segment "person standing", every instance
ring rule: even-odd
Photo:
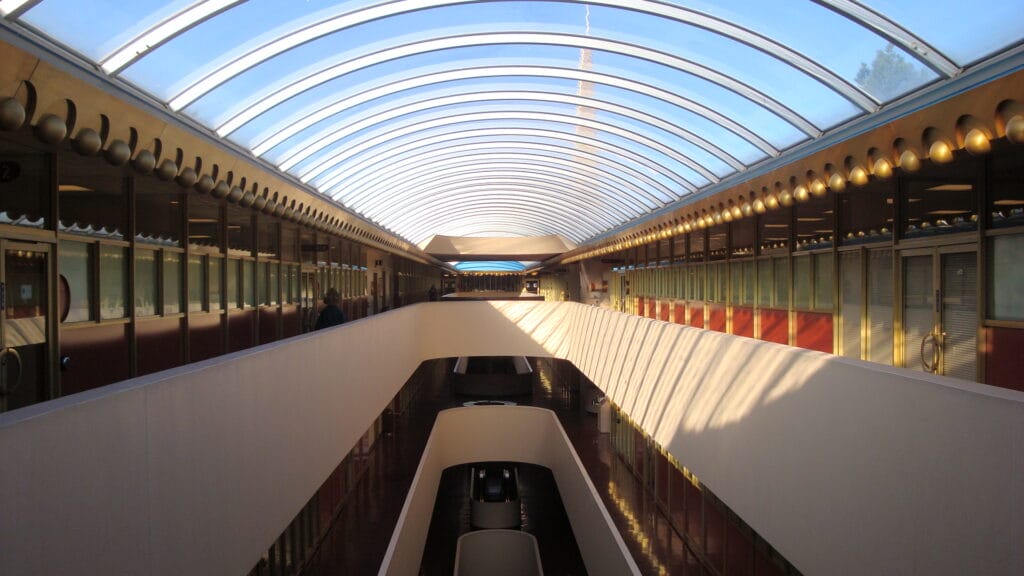
[[[340,298],[338,291],[334,288],[329,288],[324,297],[324,302],[325,306],[321,311],[317,320],[314,330],[319,330],[344,323],[346,319],[344,312],[340,309],[338,305]]]

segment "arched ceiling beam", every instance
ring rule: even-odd
[[[380,163],[376,165],[378,169],[360,179],[355,179],[347,183],[345,189],[347,195],[354,196],[367,187],[372,187],[382,179],[387,178],[389,174],[404,173],[415,170],[426,164],[445,158],[457,156],[464,152],[478,152],[482,150],[492,150],[517,149],[522,144],[524,148],[534,147],[536,143],[516,140],[492,142],[471,142],[443,147],[433,148],[401,159],[394,162]],[[629,158],[649,169],[660,172],[660,166],[646,162],[642,157]],[[564,154],[572,154],[578,149],[564,146],[555,146],[553,151]],[[585,145],[591,145],[585,143],[587,139],[581,139]],[[608,152],[617,153],[613,148]]]
[[[115,74],[169,40],[199,24],[245,1],[246,0],[199,0],[158,22],[122,44],[100,60],[99,65],[107,74]]]
[[[588,175],[568,171],[560,167],[534,162],[491,162],[475,161],[450,165],[432,175],[424,175],[416,185],[429,186],[442,185],[447,183],[471,180],[474,174],[481,180],[497,181],[510,178],[537,179],[555,182],[577,190],[582,189],[593,204],[604,207],[611,213],[623,220],[642,216],[648,209],[630,195],[620,193],[611,185]],[[388,208],[398,205],[400,201],[388,196]]]
[[[714,83],[743,97],[767,109],[789,122],[809,136],[816,137],[821,134],[821,130],[794,110],[764,93],[734,77],[697,63],[671,54],[627,43],[591,37],[566,34],[519,32],[468,34],[420,41],[385,49],[330,66],[322,70],[298,79],[287,79],[288,88],[274,92],[274,98],[283,101],[320,84],[363,68],[409,56],[454,48],[508,44],[524,44],[553,45],[610,52],[663,65]],[[184,106],[180,98],[173,98],[170,105],[177,111]],[[217,130],[223,136],[234,130],[226,126]]]
[[[214,69],[200,71],[199,79],[170,99],[172,109],[180,109],[235,76],[275,56],[302,44],[353,26],[412,11],[461,3],[468,0],[400,0],[373,6],[314,22],[263,43],[228,61],[212,65]],[[592,0],[586,3],[645,13],[695,26],[744,44],[791,66],[816,79],[865,111],[874,111],[878,103],[873,97],[818,62],[767,36],[715,16],[684,7],[646,0]]]
[[[462,170],[446,173],[443,177],[431,179],[422,183],[413,198],[429,193],[437,193],[437,187],[458,186],[466,187],[481,183],[500,185],[517,185],[530,186],[548,190],[557,190],[561,197],[581,206],[600,206],[607,212],[610,202],[600,202],[605,196],[595,195],[593,184],[582,179],[571,179],[548,172],[532,171],[525,167],[498,169],[479,170],[478,162],[459,166]],[[398,198],[394,196],[383,196],[371,210],[375,217],[385,219],[402,210],[408,198]],[[622,219],[618,213],[625,209],[627,214],[634,213],[639,216],[641,212],[634,207],[624,206],[615,208],[617,217],[608,219],[618,221]]]
[[[484,207],[493,208],[497,213],[511,207],[531,207],[543,210],[547,218],[567,222],[575,220],[579,231],[591,235],[595,235],[611,226],[600,227],[589,221],[585,224],[576,210],[569,206],[556,204],[549,201],[532,198],[500,197],[493,193],[485,196],[472,196],[441,199],[427,199],[422,208],[430,214],[451,214],[453,210],[465,207]],[[397,216],[390,223],[380,222],[384,226],[390,226],[397,230],[404,230],[423,219],[419,214],[407,212]]]
[[[513,100],[520,101],[566,104],[598,110],[620,115],[662,130],[697,146],[736,170],[743,170],[746,166],[732,155],[715,144],[687,129],[660,118],[632,108],[597,99],[562,94],[533,91],[490,91],[467,93],[429,99],[400,106],[372,116],[366,117],[340,128],[308,145],[278,166],[284,171],[324,148],[341,141],[361,131],[403,116],[451,105]]]
[[[924,64],[945,77],[953,77],[961,72],[961,68],[940,51],[921,38],[887,17],[857,0],[811,0],[830,9],[866,28],[870,29],[884,37],[890,42],[901,47]]]
[[[577,243],[581,243],[586,236],[579,234],[574,221],[566,222],[554,220],[543,210],[537,207],[524,207],[508,206],[500,209],[493,207],[472,206],[453,209],[450,213],[432,216],[416,223],[409,230],[409,240],[417,245],[434,234],[459,235],[464,233],[451,233],[458,226],[464,229],[468,225],[492,224],[496,222],[503,222],[519,228],[510,228],[510,232],[522,235],[526,231],[532,231],[540,235],[558,234]]]
[[[655,98],[700,116],[735,134],[771,156],[777,156],[779,151],[767,141],[738,122],[705,105],[658,87],[617,76],[582,70],[544,66],[491,66],[461,69],[427,74],[382,85],[342,99],[329,98],[321,101],[330,103],[300,117],[292,115],[265,132],[252,149],[253,153],[260,156],[287,139],[325,119],[356,106],[405,91],[446,82],[463,80],[515,76],[565,79],[574,81],[605,85]],[[267,110],[255,105],[242,109],[242,113],[253,119]],[[296,147],[307,147],[309,142],[304,142]],[[283,162],[280,168],[288,170]]]
[[[381,184],[377,191],[368,191],[368,194],[379,193],[387,193],[392,189],[403,186],[410,186],[442,176],[448,167],[478,162],[496,165],[503,163],[515,163],[540,164],[548,166],[560,166],[570,171],[587,173],[600,182],[607,182],[611,184],[618,184],[617,188],[649,210],[659,207],[654,197],[628,180],[600,168],[559,158],[537,155],[511,153],[507,154],[487,153],[483,154],[468,155],[437,162],[429,172],[410,174],[400,174]],[[354,209],[359,211],[360,202],[345,203]]]
[[[345,190],[356,187],[363,181],[367,179],[386,177],[388,172],[378,169],[385,166],[391,170],[396,164],[384,163],[392,158],[396,158],[395,162],[405,161],[412,155],[419,156],[437,149],[436,146],[450,146],[459,141],[481,137],[538,137],[591,145],[595,140],[567,132],[552,130],[524,128],[489,128],[476,129],[438,135],[409,142],[382,151],[378,151],[337,173],[334,179],[344,183]],[[648,162],[657,166],[659,171],[688,190],[696,190],[694,185],[671,169],[648,158]],[[622,155],[631,157],[638,155],[627,149],[604,143],[600,144],[608,150],[613,150]],[[369,173],[360,176],[364,171]]]
[[[322,175],[319,182],[313,183],[321,190],[326,190],[338,183],[334,174],[341,169],[347,160],[361,153],[404,137],[434,128],[447,127],[464,123],[493,120],[503,121],[522,120],[558,123],[603,131],[636,142],[645,147],[655,150],[692,169],[712,183],[716,183],[721,179],[709,170],[689,157],[650,137],[608,123],[560,114],[533,112],[482,112],[455,115],[448,117],[430,120],[384,132],[371,137],[355,139],[345,148],[321,159],[298,176],[302,181],[308,183]]]
[[[465,145],[451,152],[460,153],[451,158],[465,159],[486,157],[515,159],[536,156],[528,151],[537,151],[550,152],[561,156],[541,155],[546,159],[556,162],[589,162],[606,169],[607,173],[622,174],[633,178],[661,191],[668,196],[677,196],[679,194],[632,167],[612,159],[602,157],[587,151],[538,143],[523,143],[517,146],[508,146],[486,147],[474,145]],[[415,172],[410,165],[395,173],[403,176],[418,173],[429,173],[439,165],[440,161],[435,159],[426,165],[420,164]],[[368,188],[358,191],[353,191],[347,198],[347,203],[360,210],[366,210],[370,207],[359,200],[366,195]],[[570,160],[561,157],[570,155]],[[512,151],[503,150],[511,147]]]
[[[600,223],[606,229],[618,224],[618,218],[611,218],[608,213],[597,211],[592,203],[567,193],[566,189],[520,180],[524,184],[510,184],[508,178],[494,180],[488,179],[462,179],[433,184],[420,190],[420,195],[410,200],[409,204],[379,212],[374,220],[387,227],[394,217],[433,205],[438,202],[447,202],[454,198],[477,198],[484,197],[495,198],[498,193],[509,192],[509,198],[519,198],[540,202],[547,205],[566,207],[575,212],[585,214],[593,221]]]

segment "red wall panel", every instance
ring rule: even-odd
[[[657,319],[657,310],[658,304],[656,299],[648,299],[646,305],[647,313],[646,317],[653,319]]]
[[[788,344],[788,312],[784,310],[760,310],[761,334],[761,339],[767,341]]]
[[[727,324],[727,315],[725,306],[719,305],[710,305],[709,308],[708,329],[725,333]]]
[[[194,362],[211,358],[224,353],[223,330],[224,315],[220,314],[196,314],[189,319],[189,360]]]
[[[704,307],[703,303],[698,303],[690,305],[690,326],[698,328],[704,328]]]
[[[831,313],[796,312],[796,346],[828,353],[833,353],[833,319]]]
[[[660,303],[659,310],[660,321],[661,320],[666,322],[670,320],[670,315],[671,305],[668,300],[664,300]]]
[[[736,335],[748,337],[752,338],[754,334],[754,319],[753,310],[749,308],[734,307],[732,315],[732,333]]]
[[[637,315],[641,316],[645,316],[645,301],[644,297],[637,297]]]
[[[685,324],[685,304],[681,303],[675,303],[674,306],[674,316],[673,321],[678,324]]]
[[[136,325],[137,375],[144,375],[179,366],[184,362],[183,339],[184,318],[162,318],[156,319],[137,320]]]
[[[1024,356],[1021,352],[1024,348],[1024,330],[1008,328],[993,328],[985,328],[986,343],[985,350],[985,379],[988,384],[1001,387],[1024,391]]]
[[[127,379],[130,375],[128,333],[128,324],[109,324],[102,326],[91,326],[87,328],[63,329],[60,333],[60,356],[69,358],[68,370],[59,372],[62,396],[94,388]]]

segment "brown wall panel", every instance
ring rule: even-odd
[[[69,358],[68,370],[60,372],[61,392],[66,395],[87,390],[129,378],[130,372],[127,324],[112,324],[108,325],[62,330],[60,334],[60,356]]]
[[[282,321],[282,337],[285,338],[301,334],[301,319],[300,308],[297,306],[287,306],[283,308]],[[346,313],[346,318],[351,320],[351,316]]]
[[[228,319],[229,341],[229,352],[233,352],[246,349],[254,345],[253,338],[253,332],[256,312],[252,310],[238,311],[229,313]]]
[[[184,362],[183,345],[182,346],[184,318],[169,318],[165,319],[136,320],[137,374],[142,375],[160,371],[180,365]]]
[[[224,316],[220,314],[200,314],[190,317],[189,350],[190,361],[194,362],[211,358],[224,353],[223,330]]]
[[[1024,374],[1024,356],[1021,352],[1024,348],[1024,330],[1019,329],[991,327],[986,329],[986,353],[985,357],[986,383],[1001,387],[1024,391],[1024,378],[1020,375]]]
[[[280,313],[277,308],[269,307],[261,307],[258,312],[259,324],[259,343],[262,344],[273,342],[279,339],[278,335],[279,331],[278,324],[280,317]]]

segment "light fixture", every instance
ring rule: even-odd
[[[798,184],[793,191],[793,196],[796,201],[801,202],[805,202],[810,199],[810,194],[806,186],[802,184]]]
[[[810,193],[814,196],[819,198],[825,196],[827,191],[827,187],[825,183],[819,178],[813,178],[810,183],[809,188]]]
[[[772,210],[779,209],[780,205],[778,194],[773,192],[768,192],[765,197],[765,204],[768,209]]]
[[[754,208],[750,202],[745,200],[741,195],[740,200],[741,201],[740,208],[741,212],[743,216],[748,217],[752,216],[754,212]]]
[[[764,214],[767,210],[766,206],[765,201],[760,198],[756,198],[752,203],[752,207],[753,211],[757,214]]]
[[[1007,139],[1016,144],[1020,144],[1024,143],[1024,115],[1015,115],[1006,122],[1005,130]]]
[[[857,186],[863,186],[867,184],[869,180],[869,176],[867,171],[861,164],[856,164],[851,167],[849,175],[849,182]]]
[[[735,204],[730,199],[729,203],[730,207],[729,209],[733,219],[739,219],[743,217],[743,212],[739,206]]]
[[[785,207],[789,207],[793,205],[794,199],[791,191],[784,187],[780,187],[778,191],[778,201],[781,206]]]
[[[989,137],[984,131],[979,128],[973,128],[965,135],[964,142],[964,146],[967,151],[974,155],[982,155],[991,152],[991,145]]]
[[[899,164],[900,168],[908,172],[916,172],[920,167],[920,159],[914,150],[907,148],[900,153]]]
[[[874,161],[872,168],[873,174],[877,177],[883,179],[887,179],[891,177],[893,173],[893,167],[890,161],[885,156],[878,156]]]

